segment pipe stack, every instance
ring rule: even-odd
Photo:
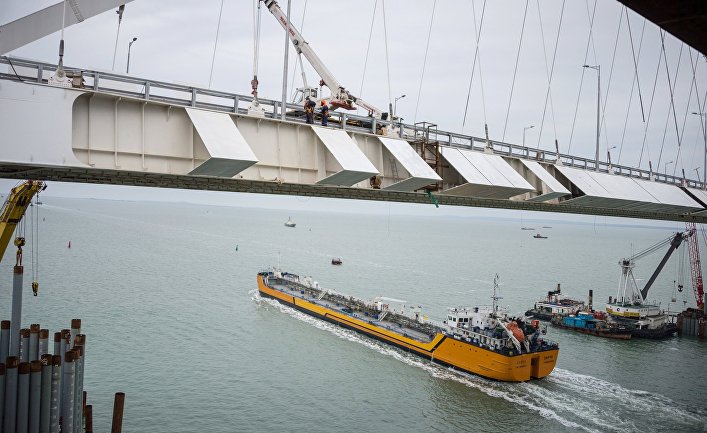
[[[41,328],[39,324],[33,324],[28,328],[21,329],[17,325],[18,333],[13,339],[11,322],[6,320],[0,323],[0,433],[81,433],[92,430],[92,408],[86,406],[86,394],[83,389],[86,347],[86,336],[81,333],[81,319],[73,319],[70,328],[54,334],[53,354],[49,348],[49,330]],[[123,395],[120,401],[120,420],[122,425],[122,410]],[[12,348],[19,348],[19,352],[12,356]],[[122,426],[117,426],[119,432]]]

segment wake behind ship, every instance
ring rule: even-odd
[[[257,278],[259,293],[312,316],[347,328],[446,366],[500,381],[519,382],[542,378],[550,374],[554,368],[559,351],[558,345],[544,340],[537,326],[518,320],[513,320],[500,308],[495,305],[496,296],[492,307],[450,308],[444,323],[432,323],[422,314],[419,307],[404,307],[403,301],[380,297],[367,302],[322,288],[310,278],[301,278],[294,274],[275,270],[258,273]]]

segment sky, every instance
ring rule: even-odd
[[[355,1],[291,0],[292,21],[336,78],[353,93],[383,109],[398,96],[397,113],[408,123],[427,121],[438,124],[440,129],[483,137],[486,124],[492,140],[523,144],[553,151],[557,140],[561,152],[593,159],[596,140],[597,72],[581,65],[601,65],[601,117],[600,158],[606,160],[608,150],[614,163],[648,169],[649,160],[655,170],[679,175],[683,168],[687,176],[696,180],[696,168],[701,169],[705,145],[700,116],[690,113],[707,111],[703,102],[707,94],[707,62],[703,56],[666,33],[662,43],[659,28],[613,0],[513,0],[475,1],[365,0]],[[208,87],[213,59],[212,89],[249,95],[253,70],[254,0],[136,0],[126,5],[116,53],[116,71],[125,71],[128,43],[137,36],[131,50],[130,72],[133,76]],[[65,30],[65,65],[87,69],[110,70],[112,66],[118,15],[109,11]],[[283,75],[284,31],[267,10],[263,7],[258,76],[262,98],[281,99]],[[57,62],[58,56],[58,32],[10,53],[14,56]],[[0,12],[0,23],[6,23],[55,1],[4,0]],[[291,49],[287,88],[302,86],[299,72],[295,73],[295,54]],[[310,84],[320,79],[309,65],[304,66]],[[477,53],[476,30],[481,25]],[[286,10],[287,0],[278,3]]]

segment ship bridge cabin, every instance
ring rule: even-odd
[[[492,315],[493,310],[492,307],[475,307],[471,308],[461,307],[454,307],[452,308],[448,308],[448,313],[446,323],[448,326],[466,329],[472,329],[476,327],[483,329],[495,328],[496,322]]]

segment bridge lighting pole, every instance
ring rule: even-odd
[[[667,180],[667,166],[670,164],[674,163],[674,161],[669,161],[664,164],[664,172]]]
[[[703,167],[703,179],[705,183],[703,186],[707,190],[707,113],[703,112],[702,113],[692,112],[693,115],[697,115],[701,117],[704,122],[702,126],[703,128],[704,145],[703,160],[704,158]]]
[[[527,130],[530,129],[534,128],[534,125],[529,125],[531,126],[524,127],[523,132],[522,146],[525,147],[525,135]]]
[[[597,84],[597,120],[596,143],[595,166],[595,171],[599,171],[599,148],[600,126],[600,103],[601,99],[600,92],[600,65],[586,65],[586,64],[582,67],[596,70],[598,75]]]
[[[607,162],[609,166],[610,168],[612,164],[611,161],[610,150],[614,149],[618,146],[611,146],[611,147],[607,149]]]
[[[133,43],[138,39],[135,36],[129,44],[127,59],[126,74],[129,74],[130,58],[131,47]]]
[[[404,94],[400,96],[395,98],[394,101],[394,105],[393,116],[397,116],[397,102],[398,100],[403,98],[406,97],[406,94]]]

